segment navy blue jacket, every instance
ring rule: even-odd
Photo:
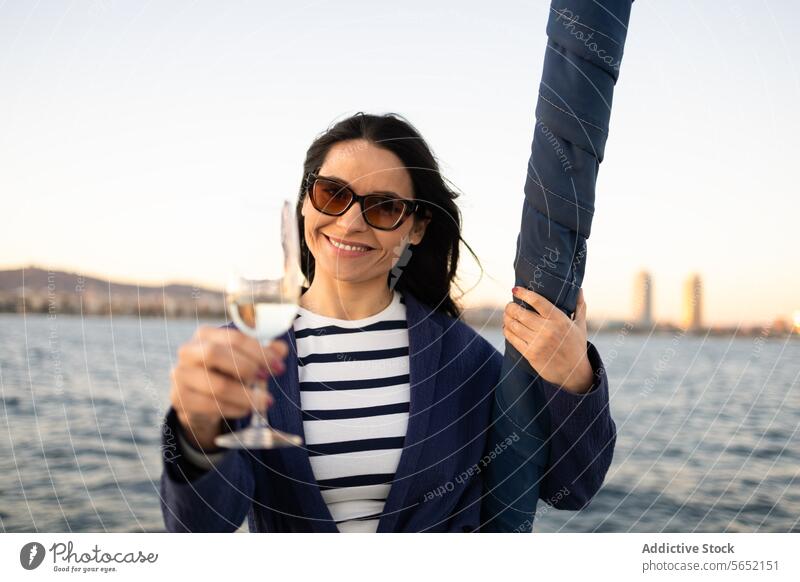
[[[499,462],[514,462],[512,447],[520,435],[510,432],[505,439],[486,445],[494,388],[499,379],[504,358],[496,349],[464,322],[434,311],[408,293],[404,293],[408,323],[411,391],[409,421],[405,443],[379,526],[378,532],[449,532],[480,531],[486,469]],[[234,532],[247,517],[251,532],[333,532],[337,529],[314,478],[307,451],[301,447],[263,451],[233,450],[213,469],[199,473],[182,454],[176,436],[180,427],[172,407],[166,416],[162,432],[163,471],[161,478],[161,504],[167,531]],[[588,345],[596,375],[596,384],[588,394],[577,396],[546,382],[541,386],[551,394],[550,416],[563,424],[551,448],[561,461],[545,477],[545,490],[557,491],[568,485],[571,493],[563,499],[590,499],[603,479],[586,471],[576,482],[569,467],[597,454],[600,466],[609,463],[611,450],[594,447],[608,437],[608,388],[602,363],[593,345]],[[285,373],[270,380],[270,389],[277,402],[268,410],[269,422],[278,429],[303,436],[294,330],[290,329],[281,337],[290,347]],[[234,421],[230,428],[240,427],[243,421]],[[579,408],[580,420],[572,413]]]

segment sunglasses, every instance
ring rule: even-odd
[[[419,201],[407,199],[387,194],[377,194],[357,195],[350,187],[336,180],[319,176],[313,173],[309,173],[306,180],[308,194],[313,207],[321,213],[331,216],[340,216],[346,213],[355,202],[359,203],[366,223],[375,229],[388,231],[397,229],[408,217],[422,209],[422,205]]]

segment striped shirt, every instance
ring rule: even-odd
[[[401,294],[395,290],[392,302],[379,313],[358,320],[344,320],[322,316],[300,307],[294,325],[297,350],[300,397],[306,444],[314,476],[340,532],[375,532],[398,465],[407,429],[410,397],[409,370],[409,345],[405,303]]]

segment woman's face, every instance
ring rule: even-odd
[[[386,278],[408,244],[419,244],[429,221],[412,214],[397,229],[390,231],[374,229],[365,222],[360,205],[356,202],[342,216],[328,216],[316,210],[306,194],[301,211],[304,218],[306,243],[315,260],[315,276],[324,275],[340,281],[361,282],[381,277]],[[391,192],[403,198],[414,200],[413,186],[410,175],[399,158],[391,151],[378,147],[366,140],[359,139],[340,142],[332,145],[317,175],[336,179],[347,184],[358,196],[373,192]],[[369,247],[365,252],[344,251],[336,248],[329,239],[348,241],[352,246]]]

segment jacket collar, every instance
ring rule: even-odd
[[[407,498],[409,487],[419,470],[418,462],[422,448],[425,444],[435,392],[435,382],[440,365],[442,326],[433,316],[433,310],[417,300],[409,293],[401,292],[405,302],[409,340],[409,357],[410,407],[407,433],[400,459],[378,527],[378,532],[388,532],[393,530],[401,511],[417,504],[419,500]],[[302,419],[298,377],[296,341],[293,326],[281,337],[289,346],[289,354],[286,360],[286,371],[277,380],[276,401],[269,414],[270,421],[277,427],[305,438]],[[336,532],[337,528],[316,484],[307,450],[302,447],[298,454],[287,454],[285,458],[288,475],[303,489],[305,514],[316,531]],[[315,486],[302,487],[304,483]]]

